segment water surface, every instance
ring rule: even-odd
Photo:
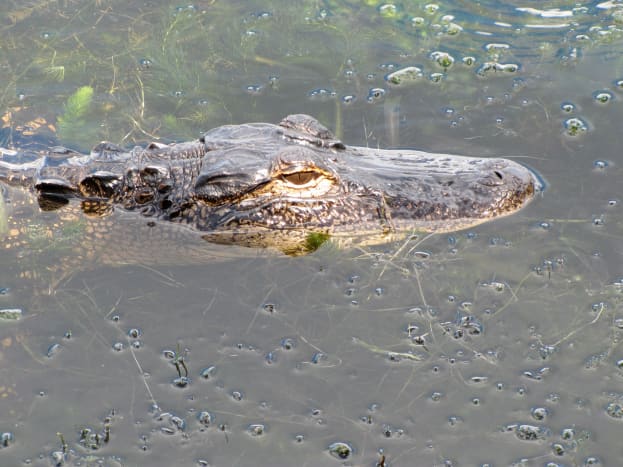
[[[88,250],[77,229],[65,231],[67,243],[47,244],[40,226],[54,224],[54,213],[24,212],[31,219],[29,242],[0,251],[0,310],[20,309],[22,318],[0,321],[0,453],[3,465],[521,465],[620,465],[623,415],[623,271],[620,132],[623,96],[623,4],[616,2],[465,2],[283,1],[261,2],[209,0],[180,5],[163,1],[58,2],[14,0],[1,5],[0,96],[5,125],[2,146],[25,142],[20,133],[34,132],[34,140],[86,150],[102,138],[124,145],[190,139],[217,125],[250,121],[278,122],[287,113],[311,113],[350,144],[513,158],[536,169],[549,184],[544,194],[521,213],[467,231],[427,236],[375,247],[347,249],[328,243],[310,256],[291,258],[254,250],[219,251],[217,260],[149,261],[148,246],[110,255],[137,258],[128,265],[63,260]],[[93,96],[77,108],[70,96],[87,85]],[[185,248],[184,240],[172,239],[169,252]]]

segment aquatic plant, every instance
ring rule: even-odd
[[[60,140],[68,140],[76,142],[87,141],[92,141],[94,134],[88,121],[85,117],[91,106],[93,98],[94,90],[91,86],[83,86],[74,92],[66,101],[63,114],[58,117],[58,132]]]

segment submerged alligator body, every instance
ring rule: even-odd
[[[143,224],[152,227],[162,223],[175,223],[211,242],[259,247],[274,247],[292,255],[308,251],[317,243],[309,239],[357,238],[378,243],[398,232],[458,230],[513,213],[527,204],[541,188],[538,180],[528,168],[506,159],[465,157],[408,150],[381,150],[344,145],[315,119],[305,115],[290,115],[277,125],[264,123],[221,126],[210,131],[197,141],[167,145],[157,144],[126,150],[109,143],[100,143],[87,156],[58,146],[31,157],[31,162],[22,162],[24,154],[11,155],[7,150],[0,160],[0,183],[27,187],[35,194],[42,211],[62,211],[78,204],[86,220],[96,219],[100,222],[115,211],[130,213]],[[115,230],[115,225],[107,225],[106,229]]]

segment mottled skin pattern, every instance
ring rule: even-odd
[[[206,240],[216,243],[277,248],[291,255],[309,250],[309,235],[380,242],[398,232],[419,231],[448,231],[466,228],[494,218],[510,214],[526,205],[541,186],[530,170],[507,159],[473,158],[408,150],[380,150],[345,145],[315,119],[305,115],[290,115],[278,125],[263,123],[222,126],[209,131],[197,141],[167,145],[153,143],[145,148],[138,147],[128,151],[109,143],[101,143],[87,156],[62,148],[52,148],[29,163],[10,162],[7,154],[0,159],[0,180],[10,185],[27,186],[36,193],[41,209],[48,211],[69,209],[78,203],[86,217],[108,218],[115,210],[134,213],[136,222],[152,227],[165,222],[183,225]],[[104,231],[113,231],[116,227],[107,222]]]

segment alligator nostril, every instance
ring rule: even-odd
[[[502,173],[499,171],[495,170],[494,173],[501,181],[504,178]]]

